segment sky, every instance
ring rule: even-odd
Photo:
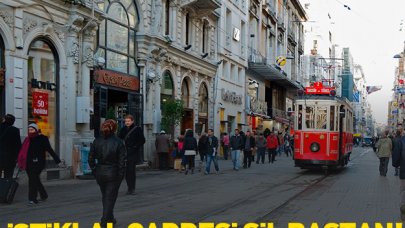
[[[329,10],[335,23],[335,41],[341,47],[349,47],[355,63],[362,66],[365,74],[367,85],[382,85],[382,90],[369,95],[368,100],[371,105],[374,117],[378,123],[387,124],[388,102],[391,98],[393,93],[392,89],[395,75],[395,68],[398,64],[398,59],[394,59],[393,56],[399,53],[404,49],[405,33],[405,26],[403,30],[399,32],[401,20],[405,20],[405,0],[388,0],[384,1],[376,0],[321,0],[328,1]],[[346,7],[344,5],[350,6],[350,10]],[[308,15],[310,19],[312,15]]]

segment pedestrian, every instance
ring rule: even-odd
[[[401,140],[402,134],[402,130],[398,129],[396,132],[395,136],[393,139],[392,160],[393,158],[392,163],[393,167],[395,167],[395,171],[394,176],[398,176],[399,174],[399,165],[394,165],[397,164],[398,164],[399,157],[398,159],[397,156],[400,156],[402,149],[402,144]]]
[[[51,146],[48,137],[42,134],[39,134],[39,129],[36,123],[31,123],[28,127],[28,136],[24,140],[18,156],[18,165],[20,169],[25,170],[28,176],[28,188],[29,186],[28,201],[29,199],[28,205],[31,206],[36,205],[40,201],[44,201],[49,197],[40,179],[40,175],[45,167],[46,163],[46,151],[51,155],[55,162],[57,164],[61,167],[64,167],[60,159]],[[40,199],[37,198],[39,192]]]
[[[394,140],[395,143],[396,141],[396,145],[394,145],[394,147],[392,155],[392,163],[393,167],[398,168],[399,168],[400,188],[400,211],[401,221],[405,223],[405,136],[401,136],[399,143],[397,140],[397,136]],[[402,130],[398,130],[396,134],[397,135],[402,135]]]
[[[125,177],[127,185],[127,194],[131,195],[135,194],[136,180],[136,165],[144,161],[141,156],[142,148],[145,142],[145,138],[141,127],[135,125],[134,121],[134,117],[131,115],[126,115],[124,118],[125,123],[125,127],[120,130],[119,137],[124,141],[126,148],[127,152],[127,156],[126,171]]]
[[[101,220],[101,226],[106,227],[107,223],[116,223],[113,212],[120,186],[126,171],[126,147],[123,140],[122,140],[115,134],[117,127],[117,123],[113,120],[109,119],[104,122],[101,127],[102,136],[95,139],[92,143],[88,159],[89,165],[95,175],[96,181],[100,188],[102,195],[103,214]]]
[[[159,161],[159,169],[161,170],[165,170],[169,168],[168,162],[169,156],[169,147],[170,141],[169,143],[169,138],[164,130],[163,129],[157,137],[156,136],[155,145],[156,151],[158,155]]]
[[[198,148],[197,140],[194,138],[193,131],[190,129],[186,131],[184,139],[184,151],[186,162],[185,168],[186,168],[185,174],[186,176],[190,170],[192,175],[193,173],[194,175],[195,162],[196,150],[197,152]]]
[[[257,152],[256,147],[253,147],[251,158],[252,163],[253,162],[255,161],[255,157]],[[254,129],[251,133],[251,137],[253,137],[255,141],[255,143],[256,143],[258,136],[255,130]]]
[[[199,167],[199,171],[200,173],[204,166],[204,165],[206,162],[206,156],[208,147],[207,140],[208,139],[206,134],[207,133],[203,132],[199,139],[198,144],[198,153],[200,157]]]
[[[284,137],[284,151],[287,157],[290,155],[291,157],[292,155],[292,151],[291,146],[290,142],[291,144],[291,139],[290,135],[286,133]]]
[[[184,135],[180,135],[177,140],[179,141],[177,143],[178,147],[179,155],[181,159],[181,164],[179,172],[181,173],[181,172],[185,170],[186,166],[186,160],[184,148]]]
[[[2,175],[2,171],[4,174],[4,178],[10,179],[13,177],[13,173],[17,162],[17,158],[21,147],[21,141],[19,129],[13,126],[15,121],[15,117],[11,114],[7,114],[4,118],[3,122],[0,125],[0,178]]]
[[[269,136],[268,136],[266,140],[267,142],[267,148],[268,152],[269,162],[274,163],[276,154],[277,153],[277,149],[279,144],[278,143],[278,139],[274,132],[271,132]]]
[[[373,137],[372,142],[372,147],[374,152],[377,152],[377,146],[376,146],[379,139],[378,137]]]
[[[243,168],[249,168],[251,167],[252,157],[253,148],[255,147],[255,140],[250,131],[249,130],[246,132],[246,136],[244,137],[243,144],[244,159],[243,162]]]
[[[266,140],[263,135],[263,133],[260,133],[259,136],[256,141],[257,153],[257,158],[256,163],[259,164],[260,160],[262,164],[264,164],[265,158],[266,144],[267,144]]]
[[[226,133],[224,133],[223,136],[223,147],[224,159],[227,160],[228,160],[228,154],[230,139],[228,134]]]
[[[278,154],[281,158],[281,155],[284,151],[284,137],[282,132],[280,131],[278,134],[278,145],[279,145],[278,150]]]
[[[243,152],[244,147],[243,149],[243,144],[245,136],[246,136],[244,131],[241,130],[240,133],[241,138],[242,138],[241,153],[239,163],[242,164],[243,164],[244,155]]]
[[[242,137],[239,132],[239,129],[235,129],[235,134],[231,137],[230,142],[231,155],[233,164],[233,169],[235,170],[239,170],[240,165],[239,160],[240,162],[240,155],[242,147]]]
[[[219,174],[219,169],[217,157],[218,144],[218,140],[216,136],[214,136],[214,132],[213,129],[209,129],[208,131],[207,148],[207,161],[205,174],[208,175],[210,172],[211,162],[214,162],[215,170],[216,170],[216,174]]]
[[[376,145],[377,149],[377,155],[380,161],[379,169],[381,177],[382,176],[386,176],[388,168],[389,158],[391,156],[392,150],[392,142],[390,138],[388,136],[389,131],[385,131],[383,137],[380,139],[378,141]]]

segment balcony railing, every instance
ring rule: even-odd
[[[267,113],[270,117],[274,118],[277,117],[285,119],[289,119],[288,118],[287,112],[276,108],[269,108]]]
[[[250,47],[248,47],[249,55],[249,57],[248,62],[255,63],[260,63],[265,64],[267,63],[267,59],[261,52]]]
[[[182,0],[181,2],[181,6],[192,6],[199,9],[207,9],[214,10],[221,7],[222,3],[222,0]]]

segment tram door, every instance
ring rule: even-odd
[[[344,118],[345,120],[345,109],[343,105],[339,107],[339,161],[344,152],[342,147],[343,143],[344,124],[345,123]]]

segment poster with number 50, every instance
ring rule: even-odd
[[[33,114],[35,115],[44,116],[48,116],[48,95],[47,93],[39,92],[33,92]]]

